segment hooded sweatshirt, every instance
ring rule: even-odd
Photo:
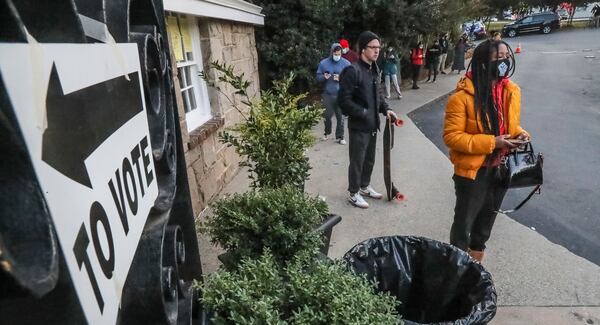
[[[322,85],[323,93],[324,94],[332,96],[337,96],[339,89],[339,80],[335,80],[334,75],[340,75],[343,69],[352,64],[344,58],[340,58],[337,62],[333,60],[333,53],[336,48],[341,48],[340,43],[334,43],[331,47],[329,57],[321,61],[318,67],[316,74],[317,81]],[[325,79],[324,74],[326,72],[332,75],[329,79]]]

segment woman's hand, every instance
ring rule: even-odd
[[[522,133],[518,135],[516,139],[526,141],[530,140],[529,134],[525,133],[527,132],[522,132]]]
[[[509,141],[510,137],[510,135],[501,135],[495,137],[495,149],[497,149],[510,148],[508,149],[516,148],[518,145]]]

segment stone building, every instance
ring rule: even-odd
[[[232,179],[238,170],[239,157],[231,147],[227,147],[218,141],[218,133],[226,128],[236,124],[241,120],[241,115],[234,106],[240,104],[239,99],[227,96],[208,86],[198,74],[203,71],[211,78],[215,75],[214,69],[210,68],[210,63],[217,61],[233,65],[236,73],[243,73],[252,84],[249,90],[250,95],[257,95],[259,91],[258,62],[254,29],[264,24],[264,16],[260,13],[262,8],[240,0],[164,0],[167,25],[172,51],[176,61],[181,99],[178,103],[181,128],[194,214],[198,216],[227,183]],[[230,87],[222,87],[223,93],[233,94]]]

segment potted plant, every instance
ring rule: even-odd
[[[281,263],[291,260],[299,251],[317,251],[324,244],[320,234],[315,230],[327,216],[328,209],[326,203],[317,197],[312,197],[291,187],[284,187],[276,189],[266,189],[227,196],[217,201],[212,204],[212,213],[202,225],[201,230],[210,236],[211,242],[227,250],[228,254],[220,257],[226,268],[231,269],[244,257],[258,258],[266,248],[270,249],[275,260]]]
[[[306,253],[301,254],[285,265],[278,264],[268,250],[257,259],[243,259],[239,268],[233,271],[222,270],[206,277],[204,283],[196,283],[201,293],[201,302],[206,310],[210,310],[212,314],[211,321],[215,324],[400,324],[403,323],[396,312],[397,300],[388,294],[376,293],[372,284],[363,276],[358,276],[352,273],[341,263],[315,258],[314,254]]]
[[[318,123],[324,111],[320,104],[299,105],[299,102],[305,98],[306,94],[294,95],[289,92],[294,79],[293,73],[283,80],[274,82],[272,89],[262,92],[260,98],[250,98],[247,90],[250,84],[242,74],[236,76],[232,66],[215,62],[211,65],[217,72],[217,81],[231,85],[234,89],[234,95],[241,97],[240,102],[247,107],[239,107],[229,95],[225,93],[216,81],[209,79],[205,73],[201,74],[208,84],[216,89],[225,96],[244,118],[243,122],[219,134],[221,141],[235,148],[236,152],[246,159],[239,164],[248,168],[252,188],[278,188],[284,186],[291,185],[303,190],[305,181],[309,175],[310,165],[305,152],[316,140],[310,129]]]

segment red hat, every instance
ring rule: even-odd
[[[345,39],[341,39],[339,43],[340,44],[342,48],[349,48],[349,44],[347,40]]]

